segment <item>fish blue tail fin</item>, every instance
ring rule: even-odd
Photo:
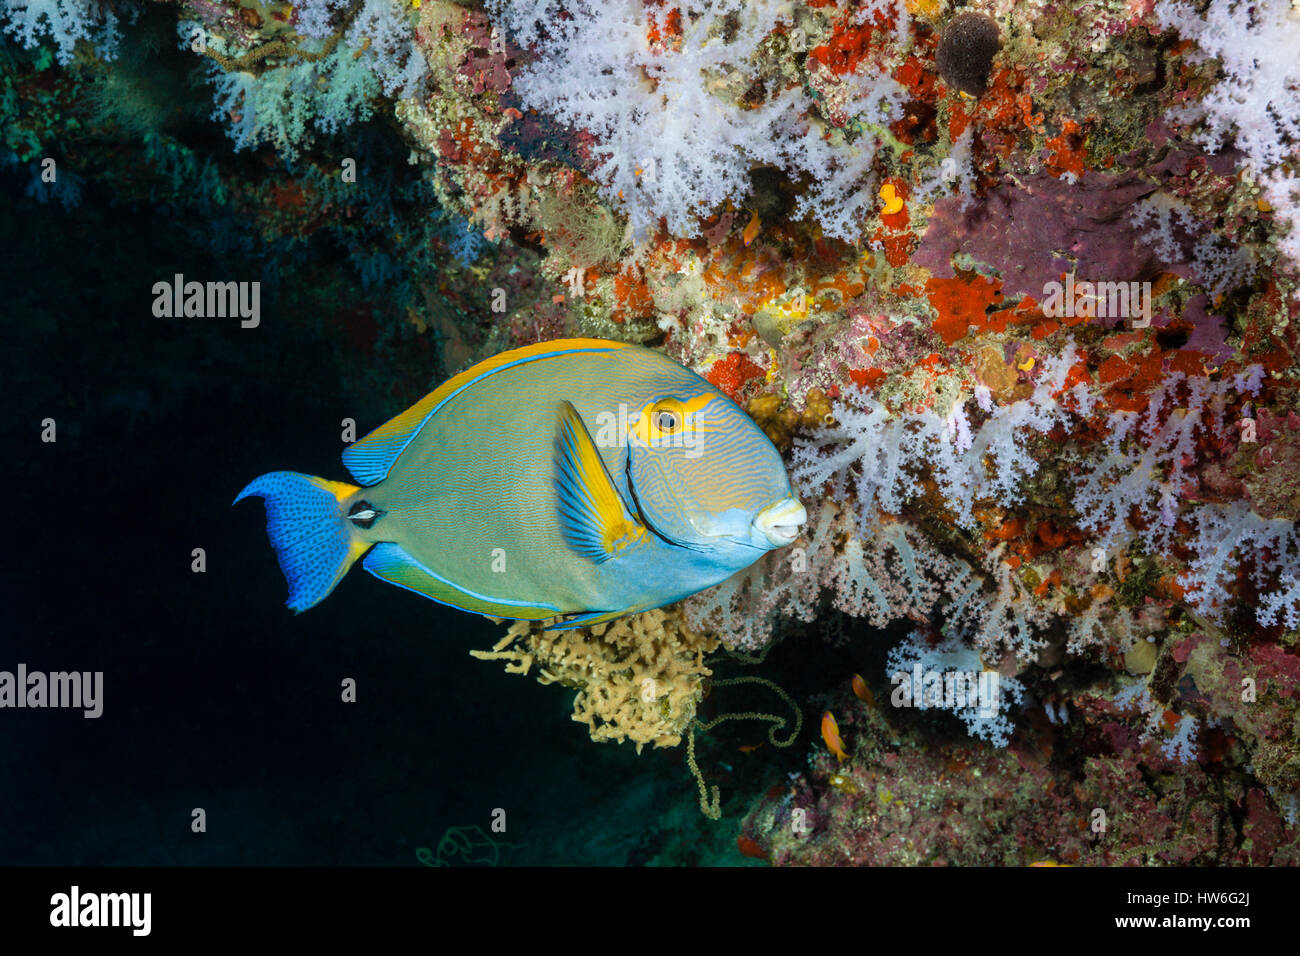
[[[351,495],[360,490],[358,486],[293,472],[279,471],[260,476],[246,486],[235,499],[234,504],[252,495],[264,498],[267,518],[267,533],[289,587],[287,606],[296,613],[314,606],[330,593],[352,565],[372,545],[358,536],[342,505]]]

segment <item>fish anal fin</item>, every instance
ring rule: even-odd
[[[489,617],[528,620],[544,620],[556,617],[560,612],[555,606],[512,601],[475,593],[453,583],[426,567],[395,543],[386,542],[375,545],[365,557],[363,567],[370,573],[402,588],[415,592],[436,602]]]
[[[591,611],[559,622],[545,628],[549,631],[564,631],[594,626],[606,623],[627,615],[634,614],[645,609],[643,606],[609,611]]]

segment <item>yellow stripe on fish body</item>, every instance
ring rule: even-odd
[[[378,576],[435,600],[482,614],[530,620],[579,613],[579,624],[668,603],[716,583],[794,537],[805,513],[793,496],[780,456],[753,421],[710,383],[655,350],[604,340],[568,339],[507,351],[458,375],[345,451],[344,464],[364,488],[283,472],[258,478],[240,494],[266,498],[269,531],[290,587],[290,606],[299,611],[324,598],[357,554],[369,547],[363,566]]]

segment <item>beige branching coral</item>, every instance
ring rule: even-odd
[[[530,622],[515,622],[491,651],[470,651],[477,659],[506,661],[506,672],[527,675],[536,664],[538,681],[543,684],[557,683],[577,689],[572,719],[587,724],[594,741],[633,741],[639,753],[647,742],[659,747],[677,747],[704,694],[704,682],[711,674],[704,657],[718,648],[718,641],[689,630],[678,608],[651,610],[602,625],[568,631],[550,631]]]

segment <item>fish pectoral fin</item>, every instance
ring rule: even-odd
[[[646,534],[646,527],[630,513],[608,474],[603,461],[583,421],[572,404],[564,400],[561,407],[555,454],[555,484],[557,493],[560,525],[565,540],[573,550],[599,564],[619,556],[620,552],[641,540]]]
[[[364,559],[363,566],[368,572],[398,586],[422,595],[437,602],[490,617],[527,620],[544,620],[555,617],[560,613],[559,608],[479,594],[457,585],[426,567],[394,542],[383,542],[374,546]]]

